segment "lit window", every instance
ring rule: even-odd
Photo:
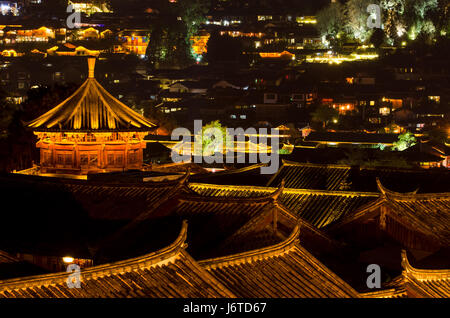
[[[380,114],[385,116],[390,114],[390,109],[387,107],[382,107],[384,108],[380,108],[379,111]]]
[[[375,105],[375,101],[370,101],[370,106],[374,106]]]

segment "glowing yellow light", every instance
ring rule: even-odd
[[[74,260],[74,258],[69,256],[65,256],[67,257],[63,257],[63,262],[66,263],[72,263]]]

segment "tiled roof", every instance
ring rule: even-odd
[[[149,131],[157,126],[115,98],[101,86],[93,76],[93,66],[92,64],[92,72],[87,80],[71,96],[49,111],[36,119],[28,123],[28,127],[38,131],[142,131]]]
[[[109,264],[100,265],[85,269],[80,272],[81,288],[69,288],[67,282],[69,273],[61,273],[44,275],[0,281],[0,297],[27,298],[43,297],[50,298],[125,297],[233,297],[232,293],[228,291],[225,287],[197,264],[184,250],[187,231],[187,223],[184,223],[181,233],[174,243],[167,247],[155,252],[139,257]]]
[[[402,251],[402,265],[404,269],[402,274],[403,278],[403,283],[409,297],[443,298],[450,298],[450,269],[437,270],[419,269],[412,267],[408,260],[406,251]]]
[[[55,256],[71,255],[80,258],[90,258],[96,254],[95,248],[100,242],[130,222],[156,210],[170,197],[176,194],[182,193],[186,176],[181,176],[176,180],[161,182],[143,182],[134,184],[118,183],[100,183],[81,180],[73,180],[12,174],[0,177],[0,199],[6,204],[14,204],[15,212],[4,215],[3,221],[10,225],[0,233],[0,248],[10,252],[19,252]],[[163,245],[154,245],[155,250]]]
[[[240,168],[221,171],[216,172],[212,173],[206,173],[194,175],[190,177],[190,182],[204,183],[213,184],[221,184],[226,185],[230,184],[237,185],[245,185],[262,186],[266,185],[269,179],[270,179],[270,175],[261,174],[261,168],[266,164],[254,164],[254,165],[242,167]]]
[[[305,139],[306,141],[323,142],[333,142],[340,143],[344,142],[349,143],[381,143],[392,144],[398,140],[398,135],[394,134],[380,134],[368,133],[346,132],[311,132]]]
[[[298,239],[300,228],[298,225],[287,240],[275,245],[247,252],[198,262],[238,297],[258,298],[263,297],[298,297],[302,298],[339,297],[358,297],[358,293],[333,273],[303,248],[299,244]]]
[[[369,292],[361,293],[362,298],[403,298],[407,297],[406,290],[403,283],[404,281],[402,276],[398,276],[387,283],[383,285],[381,289],[377,289],[373,291]]]
[[[185,177],[181,176],[177,179],[172,181],[156,182],[149,182],[133,184],[70,183],[65,184],[64,186],[93,218],[122,219],[133,219],[143,213],[149,213],[159,207],[163,202],[176,193],[182,186]]]
[[[18,262],[18,259],[15,257],[1,250],[0,251],[0,263],[4,264],[7,263],[13,263]]]
[[[450,191],[450,172],[445,169],[432,170],[426,169],[405,169],[383,168],[375,168],[340,165],[332,165],[301,163],[292,162],[283,160],[283,164],[275,175],[274,174],[266,186],[278,187],[284,179],[287,188],[308,189],[339,191],[349,191],[372,192],[378,191],[376,180],[377,178],[392,189],[399,192],[407,192],[419,189],[419,192],[425,193],[430,192],[446,192]]]
[[[391,216],[399,220],[403,223],[405,222],[419,231],[434,237],[444,246],[450,246],[450,193],[417,194],[413,193],[401,194],[390,191],[383,187],[379,181],[379,186],[387,203],[391,208],[389,210]]]
[[[345,190],[348,186],[347,184],[351,167],[347,166],[303,164],[297,163],[284,162],[282,166],[278,171],[271,179],[268,183],[267,186],[277,187],[284,179],[286,188],[305,189],[330,190]]]
[[[289,189],[286,182],[286,187],[280,195],[279,202],[297,216],[319,228],[323,227],[342,218],[349,213],[354,211],[370,203],[375,201],[379,198],[379,194],[375,193],[344,192],[322,191],[299,189]],[[276,188],[264,187],[234,186],[228,186],[190,183],[189,187],[200,194],[205,196],[224,197],[256,197],[265,195],[276,190]]]
[[[377,207],[382,206],[386,206],[386,216],[382,217],[384,223],[390,224],[391,219],[411,230],[417,233],[422,233],[436,242],[441,246],[450,246],[450,193],[418,194],[414,192],[408,193],[397,193],[386,189],[377,179],[379,188],[382,193],[380,199],[367,206],[355,211],[337,223],[333,225],[334,229],[338,228],[362,218],[366,218],[382,212]],[[389,232],[390,227],[386,226]],[[396,235],[393,231],[392,235]]]

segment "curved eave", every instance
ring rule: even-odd
[[[32,128],[34,132],[51,132],[56,133],[60,132],[65,133],[103,133],[124,132],[149,132],[153,131],[159,127],[157,126],[153,126],[155,127],[149,128],[150,127],[140,128],[135,127],[124,129],[72,129],[44,128]]]
[[[55,107],[37,118],[27,123],[27,127],[37,131],[86,132],[96,131],[101,132],[134,131],[150,131],[158,127],[157,125],[151,122],[143,116],[121,102],[113,96],[105,89],[93,78],[88,78],[72,95]]]

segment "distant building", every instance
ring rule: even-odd
[[[112,12],[111,8],[107,5],[108,1],[96,0],[97,1],[91,0],[69,0],[67,5],[72,5],[73,9],[77,12],[81,12],[90,15],[94,13],[112,13]]]

